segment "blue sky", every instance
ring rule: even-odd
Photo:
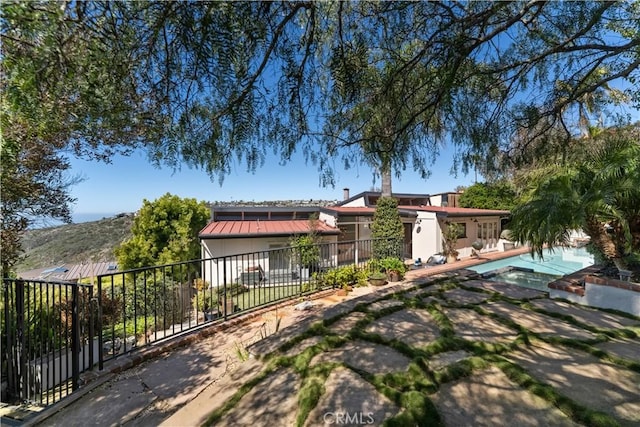
[[[304,162],[303,156],[298,153],[284,166],[279,165],[278,158],[274,157],[254,173],[247,172],[244,164],[237,163],[230,175],[226,176],[221,187],[216,177],[213,181],[203,172],[186,168],[175,172],[167,167],[159,169],[151,165],[144,153],[137,152],[129,156],[115,156],[110,164],[71,158],[72,169],[71,174],[80,176],[84,180],[73,186],[70,193],[77,200],[73,207],[74,222],[97,219],[123,212],[133,212],[141,207],[143,199],[154,200],[167,192],[180,196],[206,201],[230,201],[299,200],[318,199],[331,200],[342,199],[344,187],[350,188],[351,195],[371,189],[374,184],[371,169],[362,167],[345,170],[337,167],[335,188],[320,186],[319,174],[315,166]],[[400,179],[393,178],[393,192],[422,193],[437,193],[451,191],[458,185],[472,185],[475,179],[473,175],[453,177],[450,173],[452,165],[452,153],[450,149],[443,148],[430,178],[424,180],[411,170],[405,171]],[[374,185],[379,188],[379,181]]]

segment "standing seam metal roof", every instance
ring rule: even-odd
[[[199,237],[219,238],[236,237],[245,237],[265,235],[276,236],[285,236],[299,234],[307,234],[309,231],[309,220],[256,220],[248,221],[232,220],[230,221],[213,221],[200,231]],[[340,230],[336,228],[319,221],[316,230],[319,234],[339,234]]]

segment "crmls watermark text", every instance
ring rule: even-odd
[[[371,412],[328,412],[324,414],[323,419],[324,423],[330,425],[370,425],[374,424],[375,420]]]

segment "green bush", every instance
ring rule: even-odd
[[[402,260],[396,257],[386,257],[379,261],[382,268],[387,272],[392,271],[396,271],[401,275],[406,272],[406,266]]]
[[[344,266],[335,268],[328,271],[321,276],[321,279],[324,285],[333,287],[334,288],[341,288],[345,286],[361,286],[366,285],[367,272],[358,268],[357,266],[353,265]]]
[[[246,285],[242,284],[243,283],[235,282],[237,283],[227,284],[226,287],[226,292],[227,296],[233,296],[238,295],[244,293],[248,289]],[[221,294],[225,293],[225,289],[222,285],[218,289],[218,294],[223,295]]]
[[[380,197],[377,202],[372,225],[373,251],[373,257],[380,259],[392,256],[400,257],[403,252],[404,229],[397,207],[397,199],[390,197]]]
[[[193,304],[195,312],[203,312],[213,310],[217,307],[218,303],[218,294],[214,293],[212,289],[203,289],[205,290],[198,291],[193,298]]]
[[[366,267],[369,272],[382,272],[384,267],[382,265],[381,260],[377,259],[373,259],[369,260]]]
[[[315,271],[320,261],[320,248],[317,236],[313,234],[297,236],[295,238],[291,239],[290,244],[294,252],[296,262],[302,266],[311,270],[309,271]]]
[[[180,289],[181,284],[166,275],[152,271],[149,271],[144,274],[141,274],[136,277],[135,283],[125,285],[124,294],[125,307],[124,316],[127,319],[132,319],[139,316],[155,316],[157,325],[165,325],[180,321],[185,314],[181,309],[179,297]]]

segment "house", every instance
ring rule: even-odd
[[[280,206],[238,207],[229,206],[212,208],[211,222],[199,233],[203,259],[228,257],[221,263],[215,263],[204,272],[205,279],[211,283],[238,282],[248,285],[258,284],[267,277],[271,283],[276,278],[284,282],[304,277],[309,273],[291,259],[291,252],[284,249],[290,246],[292,236],[308,234],[313,229],[321,239],[321,263],[328,265],[339,265],[368,259],[370,252],[367,247],[355,242],[371,240],[371,225],[379,192],[366,191],[351,197],[347,188],[341,201],[332,206],[306,206],[284,207]],[[445,193],[438,195],[394,193],[404,228],[404,257],[409,260],[420,258],[426,261],[430,256],[442,251],[442,231],[448,222],[459,223],[462,229],[458,242],[459,257],[466,257],[472,254],[472,243],[480,239],[484,245],[480,252],[505,250],[499,238],[501,231],[501,221],[509,215],[509,211],[460,208],[443,202],[454,199],[455,193]],[[318,221],[309,221],[316,216]]]
[[[94,278],[100,275],[114,273],[118,271],[118,267],[116,261],[107,261],[105,262],[92,262],[72,264],[63,264],[51,267],[41,268],[18,273],[18,277],[27,280],[45,280],[54,281],[75,282],[89,278]]]
[[[267,279],[271,283],[288,283],[294,280],[308,276],[309,272],[296,264],[291,258],[290,243],[292,237],[307,234],[313,230],[327,249],[338,243],[339,229],[323,222],[311,220],[318,214],[318,207],[287,207],[269,206],[251,207],[242,206],[238,207],[213,207],[211,220],[199,234],[203,259],[222,258],[221,262],[215,262],[204,267],[203,276],[204,280],[212,285],[222,283],[233,283],[238,282],[244,285],[258,285]],[[329,255],[326,249],[321,257],[329,264]]]
[[[444,193],[439,195],[394,193],[393,195],[398,201],[398,208],[404,227],[404,254],[407,259],[427,259],[432,255],[442,251],[442,230],[448,222],[460,224],[462,230],[457,247],[460,258],[472,255],[472,243],[480,239],[484,245],[481,252],[504,250],[502,243],[499,239],[502,220],[508,217],[510,211],[462,208],[449,206],[446,200],[454,200],[455,193]],[[369,226],[372,221],[377,200],[380,196],[380,192],[364,192],[350,198],[345,188],[345,200],[332,207],[324,208],[320,215],[320,220],[329,216],[336,222],[330,223],[344,230],[348,240],[371,239]],[[434,202],[439,203],[446,202],[441,205],[434,205]]]

